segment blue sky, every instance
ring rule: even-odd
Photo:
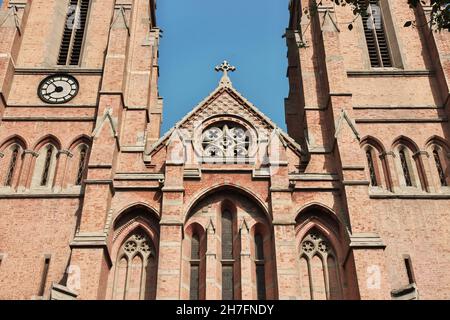
[[[281,127],[285,129],[284,112],[284,99],[288,93],[288,84],[286,76],[287,61],[286,57],[287,47],[282,36],[288,24],[288,0],[159,0],[157,4],[157,17],[159,27],[164,31],[160,49],[160,94],[164,99],[164,118],[162,135],[203,99],[217,86],[220,76],[213,68],[225,59],[237,67],[237,71],[230,75],[236,89]]]

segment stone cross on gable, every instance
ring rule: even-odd
[[[228,72],[234,72],[236,69],[237,68],[231,65],[225,60],[221,65],[215,67],[215,70],[218,72],[223,72],[223,75],[220,81],[220,83],[219,85],[223,87],[230,87],[233,85],[232,84],[228,76]]]

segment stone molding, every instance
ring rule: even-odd
[[[398,289],[395,289],[391,291],[391,296],[393,300],[418,300],[419,298],[419,293],[417,289],[417,285],[414,283],[405,286]]]
[[[71,290],[65,286],[58,284],[57,284],[53,282],[50,289],[50,300],[76,300],[78,293],[75,293],[77,292]]]
[[[380,236],[376,233],[352,233],[354,234],[350,234],[350,242],[349,247],[353,249],[384,249],[386,246],[383,242]]]

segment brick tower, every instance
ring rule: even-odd
[[[380,0],[360,1],[374,17],[354,17],[350,9],[325,2],[315,15],[309,17],[302,13],[310,1],[292,0],[290,4],[290,22],[286,35],[288,47],[290,93],[285,106],[289,134],[300,142],[304,141],[310,158],[304,174],[321,176],[317,180],[333,180],[334,198],[329,204],[341,216],[349,234],[349,255],[353,256],[358,278],[359,296],[364,299],[375,298],[449,298],[450,279],[445,273],[449,260],[439,253],[449,249],[448,229],[449,224],[450,184],[449,128],[450,86],[449,32],[435,33],[424,20],[429,18],[430,7],[424,6],[410,10],[404,0]],[[404,28],[404,22],[416,19],[417,28]],[[328,191],[315,192],[314,198],[321,202]],[[381,278],[380,286],[374,284]],[[353,28],[347,28],[352,21]]]
[[[292,0],[287,35],[290,91],[286,103],[287,134],[264,115],[233,86],[230,74],[237,69],[226,61],[215,68],[222,74],[216,89],[165,134],[160,135],[162,100],[158,94],[158,54],[159,32],[156,22],[156,5],[154,0],[5,0],[0,13],[0,273],[0,299],[411,299],[450,298],[449,258],[444,253],[449,250],[450,158],[448,121],[450,64],[449,33],[433,33],[422,23],[416,28],[403,29],[404,20],[421,20],[429,8],[406,9],[403,0],[369,0],[366,4],[377,19],[355,18],[347,7],[321,6],[311,18],[301,14],[308,1]],[[353,20],[353,30],[346,27]]]

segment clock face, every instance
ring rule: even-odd
[[[42,101],[52,104],[60,104],[68,102],[76,96],[78,92],[79,87],[78,82],[73,76],[67,75],[62,74],[60,75],[53,75],[46,78],[40,83],[38,90],[38,94]]]

